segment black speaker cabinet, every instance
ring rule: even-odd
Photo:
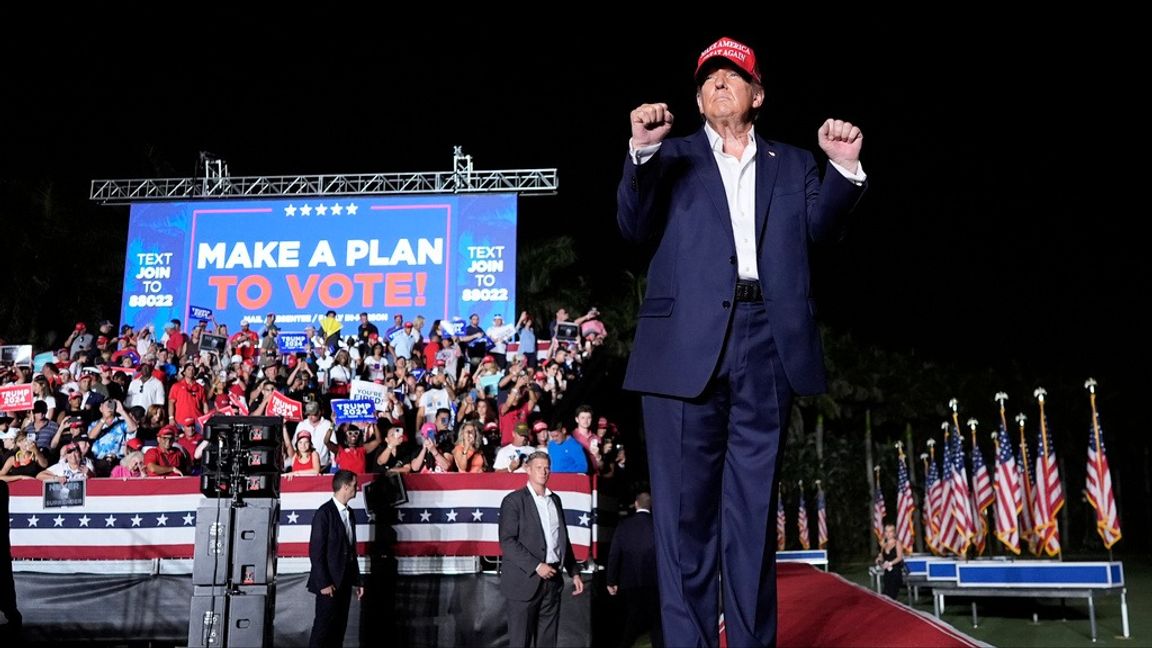
[[[275,608],[275,586],[241,586],[229,591],[223,587],[195,586],[191,603],[188,638],[188,646],[196,648],[241,647],[272,646],[273,629],[272,625]]]
[[[198,508],[194,551],[193,584],[197,586],[224,586],[230,578],[233,585],[265,585],[275,582],[276,554],[276,536],[279,507],[278,499],[245,499],[242,506],[232,507],[224,500],[217,500],[220,506],[209,504]],[[232,553],[229,559],[228,550],[229,539],[232,543]]]

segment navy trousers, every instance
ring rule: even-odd
[[[643,408],[650,470],[662,622],[665,639],[686,646],[718,646],[718,618],[722,604],[728,645],[735,648],[776,645],[776,607],[775,526],[778,469],[793,396],[776,349],[764,304],[738,301],[714,376],[702,396],[691,400],[644,395]]]

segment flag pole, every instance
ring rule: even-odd
[[[1035,520],[1032,520],[1032,500],[1034,496],[1032,492],[1034,487],[1029,469],[1028,449],[1025,430],[1027,417],[1023,412],[1016,414],[1015,420],[1018,424],[1020,438],[1021,460],[1021,476],[1024,482],[1024,506],[1029,508],[1028,518],[1033,522],[1033,527],[1028,530],[1028,537],[1024,538],[1022,533],[1022,541],[1027,540],[1030,552],[1035,553],[1032,549],[1033,541],[1032,539],[1035,533]]]
[[[1083,386],[1089,391],[1090,397],[1090,404],[1092,415],[1093,430],[1095,439],[1096,455],[1096,467],[1098,475],[1103,475],[1101,462],[1103,451],[1101,444],[1101,435],[1098,420],[1098,415],[1096,407],[1096,393],[1095,388],[1097,383],[1093,378],[1089,377]],[[1113,554],[1111,546],[1108,547],[1109,557],[1109,562],[1113,561]]]
[[[958,400],[955,398],[951,398],[948,404],[952,413],[952,420],[957,436],[960,449],[960,456],[962,462],[962,436],[959,429],[958,414]],[[974,538],[967,538],[967,547],[964,553],[964,559],[968,561],[968,549],[971,549],[974,543],[970,541]],[[961,465],[960,473],[963,474],[964,472]],[[973,517],[973,525],[976,520]],[[968,498],[971,499],[971,493]],[[946,439],[947,442],[947,434]]]
[[[1044,407],[1046,391],[1043,387],[1037,387],[1034,391],[1034,395],[1037,399],[1040,413],[1039,420],[1042,444],[1039,452],[1044,459],[1047,464],[1048,450],[1048,443],[1046,425],[1046,417],[1044,411]],[[1049,512],[1052,516],[1051,523],[1056,526],[1058,534],[1059,526],[1055,519],[1055,513]],[[1058,560],[1062,561],[1062,550],[1063,544],[1061,541],[1058,551]],[[1039,474],[1036,479],[1040,479]],[[1045,492],[1047,495],[1047,488]]]

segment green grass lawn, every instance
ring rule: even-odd
[[[1152,561],[1145,559],[1122,558],[1127,590],[1131,639],[1123,639],[1120,596],[1104,596],[1096,599],[1097,643],[1092,643],[1087,599],[1067,599],[1063,608],[1058,599],[991,598],[976,599],[979,628],[972,628],[971,598],[948,597],[942,620],[969,636],[998,647],[1152,646],[1152,574]],[[836,565],[833,571],[858,584],[872,588],[866,563]],[[916,608],[932,615],[933,607],[930,592],[922,590]],[[1102,560],[1100,556],[1081,556],[1073,559],[1083,561]],[[901,602],[907,603],[907,592],[902,592]]]

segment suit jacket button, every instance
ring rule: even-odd
[[[631,179],[631,189],[636,190],[638,186],[637,180],[635,176],[634,175]]]
[[[722,307],[726,309],[730,308],[731,304],[729,301],[726,300],[722,302]]]
[[[731,256],[729,260],[730,262],[730,264],[735,265],[737,261],[737,257],[735,256]]]

